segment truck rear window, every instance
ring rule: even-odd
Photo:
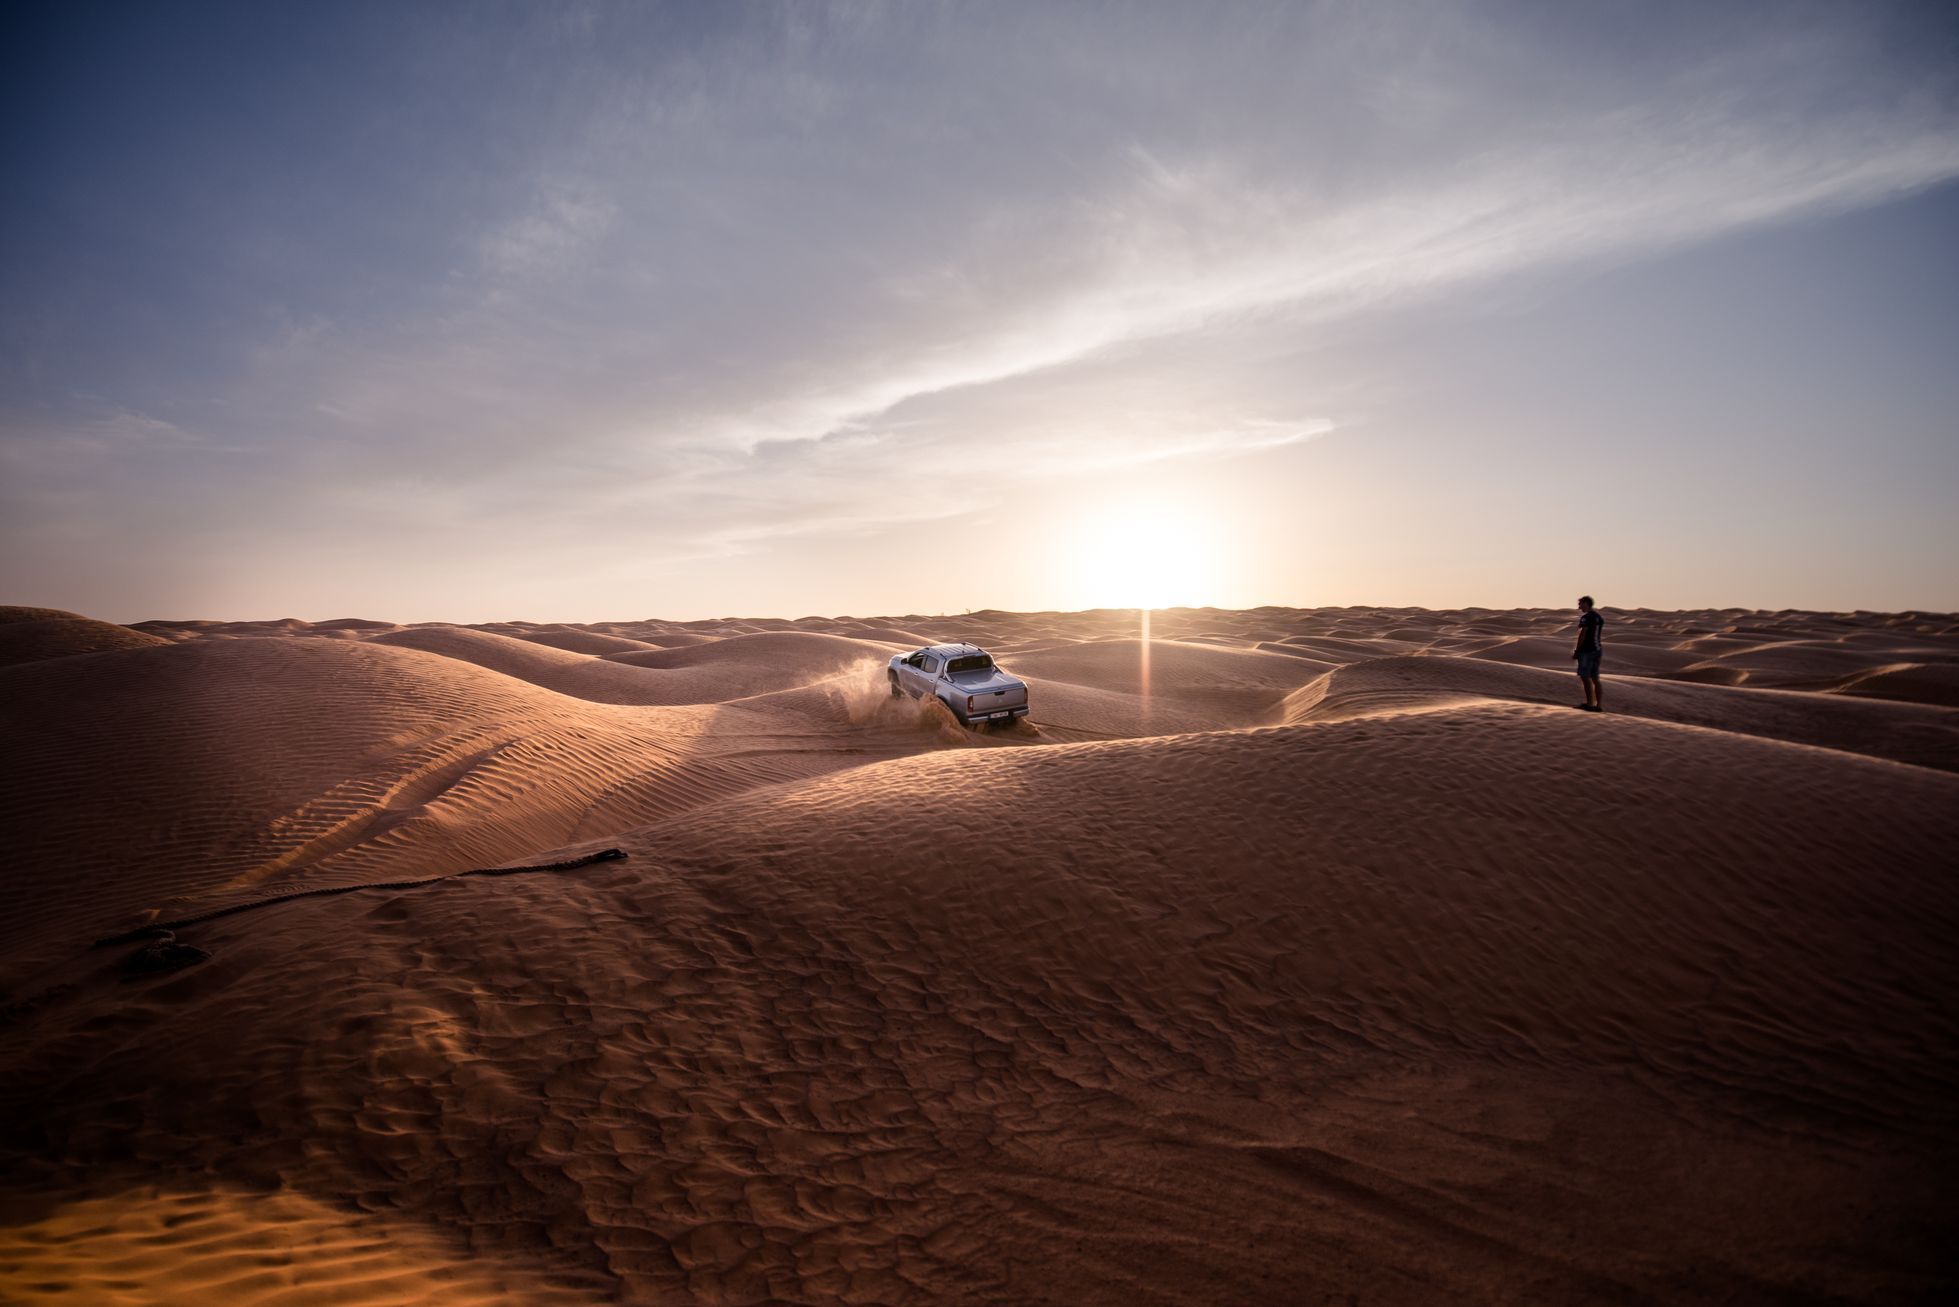
[[[948,674],[989,670],[993,665],[993,661],[987,654],[962,656],[952,659],[947,666]]]

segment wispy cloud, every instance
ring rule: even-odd
[[[409,138],[393,190],[372,186],[346,205],[385,205],[416,259],[312,268],[313,290],[280,295],[287,331],[262,332],[195,374],[132,385],[129,403],[212,446],[261,448],[309,496],[361,504],[370,517],[457,520],[518,505],[570,521],[593,505],[661,511],[633,527],[640,544],[710,540],[728,549],[794,532],[861,531],[973,509],[1010,483],[947,474],[971,450],[1027,478],[1226,458],[1306,440],[1345,420],[1332,393],[1301,382],[1293,360],[1371,306],[1470,293],[1523,270],[1633,258],[1763,224],[1869,204],[1959,175],[1953,69],[1909,48],[1910,11],[1788,6],[1740,21],[1690,8],[1641,16],[1488,5],[732,6],[691,27],[656,7],[594,5],[498,42],[479,28],[464,42],[439,22],[401,37],[440,85],[495,86],[497,112],[457,118],[435,101],[390,106],[429,139]],[[6,421],[18,469],[89,436],[45,397]],[[223,339],[230,326],[185,300],[183,329]],[[444,160],[443,188],[406,172],[426,157]],[[224,219],[251,238],[260,220],[242,204]]]
[[[576,145],[579,199],[542,185],[549,199],[489,224],[480,240],[498,269],[556,267],[558,280],[440,323],[434,342],[386,341],[396,367],[356,356],[344,384],[363,390],[379,371],[425,377],[441,396],[519,413],[541,396],[574,427],[558,437],[629,449],[701,442],[748,450],[767,441],[816,438],[932,396],[1005,384],[1104,353],[1265,318],[1274,332],[1296,331],[1387,296],[1427,293],[1545,263],[1629,256],[1822,209],[1867,203],[1959,173],[1959,136],[1938,96],[1858,80],[1856,35],[1824,28],[1768,46],[1747,39],[1695,53],[1685,67],[1655,58],[1655,82],[1593,90],[1578,84],[1501,86],[1504,67],[1616,53],[1533,47],[1517,32],[1458,67],[1417,57],[1404,73],[1391,32],[1350,33],[1358,15],[1336,9],[1326,27],[1285,22],[1283,8],[1263,16],[1297,40],[1238,54],[1234,85],[1204,85],[1199,98],[1164,101],[1152,84],[1192,34],[1159,14],[1118,37],[1106,63],[1072,85],[1080,23],[1031,17],[1003,36],[901,19],[819,22],[723,50],[675,91],[602,77],[589,112],[597,143]],[[1384,67],[1340,67],[1346,46],[1367,39],[1384,55]],[[1345,123],[1315,124],[1335,112],[1359,118],[1355,158],[1338,148]],[[1856,99],[1818,105],[1816,92],[1849,84]],[[1225,119],[1211,132],[1192,132],[1186,115]],[[986,91],[1010,56],[1014,83]],[[530,382],[523,399],[504,393],[513,374]],[[1410,49],[1423,19],[1403,19]],[[1448,105],[1469,110],[1452,133]]]
[[[479,240],[483,263],[490,273],[506,276],[523,276],[547,273],[565,266],[603,235],[618,215],[615,205],[600,196],[563,189],[546,183],[542,186],[533,207],[486,231]]]

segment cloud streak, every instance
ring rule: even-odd
[[[396,87],[390,109],[431,139],[380,162],[345,204],[378,205],[402,236],[377,263],[322,260],[282,272],[278,330],[243,332],[228,309],[174,304],[177,327],[203,341],[196,365],[159,380],[131,361],[143,335],[73,327],[48,350],[93,352],[113,402],[217,446],[257,449],[288,484],[359,502],[375,521],[412,514],[459,522],[527,500],[537,514],[664,505],[633,537],[649,553],[688,541],[734,550],[796,531],[869,531],[995,502],[1003,491],[950,483],[939,469],[982,445],[1024,477],[1058,477],[1255,452],[1318,435],[1346,419],[1333,392],[1301,384],[1295,360],[1381,305],[1466,295],[1522,272],[1629,259],[1788,219],[1873,204],[1959,175],[1953,73],[1931,53],[1911,54],[1911,11],[1776,7],[1743,24],[1689,7],[1656,11],[1631,33],[1615,8],[1548,16],[1529,6],[1237,4],[1201,13],[1188,6],[734,6],[703,16],[599,4],[538,31],[485,32],[467,8],[387,39],[407,42],[438,87],[490,85],[508,104],[474,121]],[[47,368],[15,381],[3,436],[27,479],[76,426],[74,389]],[[241,205],[214,242],[167,202],[149,243],[241,299],[249,281],[210,247],[263,241],[266,220]],[[25,289],[9,333],[44,330],[52,291],[15,269]],[[450,185],[426,185],[426,158],[444,158]],[[185,512],[209,511],[210,496],[185,486]],[[1220,381],[1218,348],[1240,356]]]

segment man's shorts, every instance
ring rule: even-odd
[[[1600,672],[1601,652],[1595,650],[1578,653],[1576,660],[1577,673],[1581,678],[1592,679],[1598,679]]]

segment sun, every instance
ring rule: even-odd
[[[1216,531],[1211,519],[1198,507],[1167,496],[1136,496],[1107,501],[1076,521],[1068,535],[1066,569],[1079,608],[1155,608],[1201,605],[1215,587]]]

